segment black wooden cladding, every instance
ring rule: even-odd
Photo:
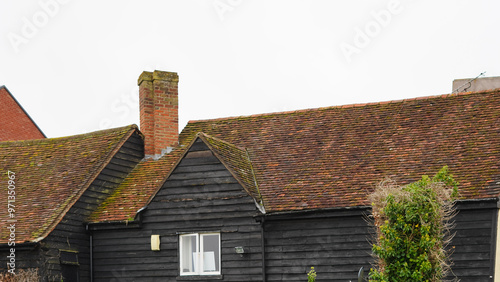
[[[495,258],[496,224],[498,211],[496,207],[473,209],[474,204],[469,204],[463,206],[455,217],[455,227],[452,232],[456,233],[449,247],[452,251],[451,260],[453,264],[451,276],[455,275],[462,281],[493,281]]]
[[[41,276],[44,277],[44,281],[61,281],[61,277],[63,270],[60,259],[60,250],[68,250],[73,251],[78,258],[78,265],[71,266],[71,274],[78,268],[79,282],[90,281],[90,245],[89,234],[85,228],[85,222],[87,218],[98,206],[106,197],[110,195],[113,191],[124,178],[142,158],[143,150],[142,140],[139,135],[134,134],[125,142],[123,146],[73,206],[69,210],[61,221],[49,235],[40,243],[40,247],[33,251],[16,251],[16,266],[19,268],[39,268]],[[71,281],[71,278],[68,279],[63,281]]]
[[[329,217],[324,214],[320,215],[318,219],[314,219],[314,214],[305,216],[299,219],[293,219],[295,215],[289,214],[288,218],[281,216],[278,220],[266,221],[265,225],[266,265],[267,281],[306,281],[308,272],[311,266],[315,267],[318,275],[317,281],[356,281],[357,273],[362,265],[365,270],[369,270],[373,261],[370,244],[373,240],[373,229],[367,224],[362,215],[349,215],[342,217]],[[451,258],[453,265],[448,279],[458,278],[462,281],[492,281],[490,277],[494,276],[494,268],[497,208],[478,203],[462,203],[455,218],[455,227],[451,232],[456,234],[448,247],[453,251]]]
[[[269,221],[265,222],[266,263],[267,281],[307,281],[307,273],[313,266],[318,274],[318,281],[343,281],[356,280],[358,269],[362,267],[369,269],[371,261],[371,248],[368,240],[370,236],[369,229],[361,214],[355,216],[328,218]]]
[[[258,212],[254,202],[239,184],[202,141],[198,140],[177,167],[141,216],[143,225],[133,224],[123,227],[115,226],[111,229],[96,229],[93,233],[93,261],[95,281],[174,281],[187,279],[179,276],[178,235],[183,232],[221,232],[221,275],[203,279],[199,281],[262,281],[261,225],[254,220]],[[340,209],[328,211],[321,211],[264,216],[266,281],[306,281],[310,267],[314,266],[318,274],[318,281],[355,281],[360,266],[368,270],[372,261],[370,240],[373,240],[373,230],[362,217],[366,209]],[[61,273],[60,250],[77,251],[79,281],[90,281],[90,241],[84,223],[87,216],[111,193],[142,157],[142,141],[138,135],[133,135],[124,145],[79,200],[75,203],[50,235],[39,244],[26,249],[20,245],[16,251],[16,264],[18,268],[39,267],[41,263],[48,272],[41,272],[46,277],[57,278]],[[496,201],[461,202],[455,221],[455,236],[449,247],[453,251],[452,258],[453,267],[449,278],[457,277],[463,281],[491,281],[494,274],[497,213]],[[160,235],[160,251],[151,251],[150,240],[152,234]],[[243,246],[245,250],[243,257],[235,253],[235,246]],[[5,266],[5,255],[0,261]]]
[[[128,281],[175,281],[187,278],[179,276],[179,265],[178,244],[179,232],[221,232],[221,276],[205,277],[200,281],[262,281],[261,226],[254,219],[257,209],[253,200],[243,189],[219,160],[211,153],[206,145],[200,140],[190,148],[187,155],[179,164],[141,216],[142,222],[141,228],[116,230],[102,230],[94,231],[94,281],[107,281],[114,279]],[[160,235],[160,251],[151,251],[150,239],[153,234]],[[235,253],[235,246],[245,246],[245,253],[243,257]],[[197,281],[195,277],[189,281]]]
[[[204,143],[198,141],[191,147],[190,151],[173,172],[142,215],[142,225],[119,229],[95,229],[94,234],[94,281],[172,281],[185,280],[185,277],[179,277],[178,232],[191,232],[216,231],[221,233],[222,263],[222,275],[213,277],[213,281],[262,281],[262,270],[261,227],[254,217],[258,213],[254,202],[216,157],[212,155]],[[312,265],[318,273],[318,281],[356,281],[358,272],[361,266],[368,272],[373,261],[370,243],[373,239],[373,229],[366,221],[363,214],[369,214],[367,207],[264,216],[266,281],[307,281],[307,273]],[[455,237],[450,245],[453,250],[453,275],[464,281],[491,281],[489,275],[493,275],[496,231],[497,207],[480,202],[459,204],[460,211],[456,217]],[[150,239],[153,234],[160,235],[160,251],[150,251]],[[245,246],[246,252],[242,257],[235,253],[235,246]]]

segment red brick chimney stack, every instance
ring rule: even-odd
[[[146,157],[153,157],[157,158],[170,150],[178,144],[178,84],[179,78],[177,73],[173,72],[167,72],[155,70],[154,72],[150,72],[144,71],[138,79],[140,104],[140,129],[145,137],[145,153]]]

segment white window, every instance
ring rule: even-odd
[[[193,233],[191,234],[184,234],[179,236],[180,271],[180,275],[220,275],[220,233]]]

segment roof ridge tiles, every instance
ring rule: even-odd
[[[434,95],[422,96],[417,97],[374,102],[348,104],[323,107],[301,109],[295,110],[283,111],[264,113],[245,115],[237,116],[221,117],[223,118],[206,119],[192,120],[188,121],[188,124],[195,123],[213,121],[218,121],[231,120],[243,118],[254,118],[277,115],[283,115],[297,113],[302,113],[322,110],[361,107],[374,105],[378,105],[398,103],[403,103],[408,101],[412,101],[433,99],[444,98],[452,96],[464,96],[478,94],[484,94],[496,92],[500,91],[500,88],[499,88],[485,90],[465,92],[454,93],[450,93]]]
[[[129,131],[133,129],[139,131],[138,125],[132,124],[126,126],[114,128],[100,130],[87,133],[80,134],[67,136],[48,138],[38,139],[22,140],[6,141],[0,141],[0,146],[9,144],[13,146],[19,146],[41,144],[49,144],[54,142],[75,139],[73,140],[78,140],[85,137],[92,137],[101,135],[105,135],[112,132],[124,132]]]

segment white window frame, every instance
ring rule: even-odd
[[[179,270],[181,276],[204,275],[221,275],[221,237],[219,232],[207,232],[205,233],[188,233],[179,235]],[[218,263],[219,268],[218,271],[204,271],[204,249],[202,237],[210,235],[218,235],[218,244],[219,248]],[[196,243],[195,260],[198,261],[194,271],[183,271],[184,254],[183,245],[183,238],[193,237],[193,235],[196,239]]]

